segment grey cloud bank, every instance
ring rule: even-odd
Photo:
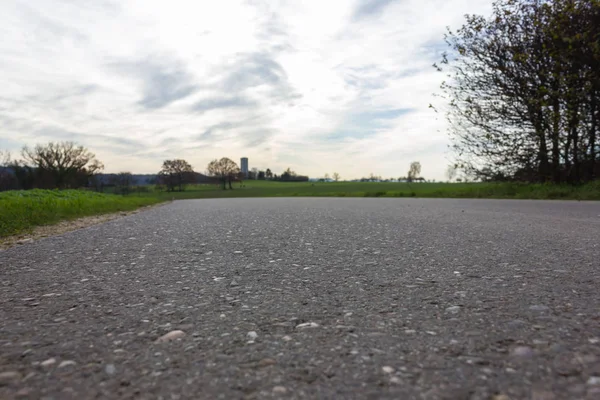
[[[246,155],[256,167],[278,171],[289,167],[304,174],[318,176],[336,171],[349,178],[374,173],[385,176],[404,174],[410,162],[419,159],[426,177],[441,179],[447,164],[445,123],[427,108],[442,78],[430,65],[440,53],[445,25],[458,26],[466,12],[487,13],[490,7],[488,0],[434,0],[426,2],[411,0],[320,1],[286,2],[227,0],[217,2],[157,1],[99,1],[7,0],[0,3],[0,86],[0,147],[17,153],[22,145],[51,140],[74,140],[91,148],[106,165],[108,171],[156,172],[165,157],[183,157],[201,171],[211,159],[226,156],[235,159]]]

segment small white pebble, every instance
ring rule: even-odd
[[[246,334],[246,338],[251,341],[254,341],[258,336],[258,335],[255,331],[251,331]]]
[[[600,385],[600,377],[596,376],[592,376],[587,380],[587,384],[593,386]]]
[[[287,389],[283,386],[275,386],[273,389],[273,393],[279,394],[283,394],[287,393]]]
[[[40,363],[40,365],[46,367],[46,366],[50,366],[56,363],[56,359],[54,358],[50,358]]]
[[[384,373],[391,374],[395,372],[395,369],[393,367],[389,366],[385,366],[381,368]]]
[[[287,341],[285,342],[290,341],[292,340],[292,337],[288,335],[286,335],[282,337],[282,340]]]
[[[186,335],[184,331],[178,330],[174,330],[156,339],[155,343],[162,343],[172,341],[183,337]]]
[[[71,360],[64,360],[59,364],[58,368],[62,368],[70,366],[76,365],[76,362]]]
[[[516,357],[521,357],[525,358],[532,357],[534,354],[533,350],[530,347],[526,346],[517,346],[511,351],[511,355],[515,356]]]
[[[296,326],[297,329],[312,328],[316,328],[320,326],[319,324],[312,322],[308,322],[306,323],[302,323]]]

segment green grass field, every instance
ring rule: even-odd
[[[130,210],[164,201],[183,199],[260,197],[432,197],[463,198],[536,199],[600,200],[600,181],[580,186],[508,183],[386,183],[352,182],[327,183],[321,182],[299,182],[293,183],[262,181],[245,181],[243,185],[235,184],[233,190],[224,190],[214,185],[189,185],[184,192],[165,192],[146,187],[141,191],[125,196],[73,190],[60,191],[52,190],[11,191],[0,193],[0,238],[25,232],[36,226],[51,224],[56,222],[85,216]]]
[[[263,181],[244,181],[242,188],[239,183],[233,185],[233,190],[224,190],[213,185],[191,185],[183,192],[173,192],[169,193],[152,191],[135,195],[143,196],[158,197],[165,200],[178,199],[254,197],[293,197],[297,196],[312,197],[428,197],[473,198],[526,199],[562,199],[585,200],[600,200],[600,181],[580,186],[535,184],[503,183],[410,183],[348,182],[329,183],[319,182],[298,182],[294,183]]]
[[[140,207],[157,203],[162,200],[157,196],[151,197],[121,196],[84,191],[72,190],[59,191],[55,190],[36,190],[26,191],[16,191],[0,192],[0,237],[5,237],[25,232],[36,226],[52,224],[60,221],[87,216],[114,212],[135,210]]]

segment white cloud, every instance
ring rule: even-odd
[[[0,122],[0,146],[16,151],[20,145],[53,140],[74,140],[91,148],[106,165],[108,171],[156,172],[164,158],[184,157],[201,172],[210,160],[224,155],[234,159],[248,155],[252,166],[280,171],[289,166],[301,173],[317,176],[337,171],[347,178],[364,176],[372,172],[387,177],[404,175],[411,161],[421,160],[425,177],[442,179],[447,164],[445,122],[427,107],[442,78],[431,66],[443,49],[442,37],[446,26],[459,27],[464,13],[489,13],[490,0],[377,0],[345,1],[222,0],[217,2],[172,0],[3,0],[0,4]]]

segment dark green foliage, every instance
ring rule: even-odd
[[[452,51],[441,60],[448,79],[442,84],[443,96],[448,103],[447,117],[450,123],[450,132],[460,165],[471,174],[483,179],[503,177],[509,180],[576,183],[594,180],[600,173],[600,151],[598,129],[600,117],[600,0],[497,0],[494,5],[493,15],[489,18],[473,15],[467,16],[465,24],[455,32],[449,30],[446,40]]]

